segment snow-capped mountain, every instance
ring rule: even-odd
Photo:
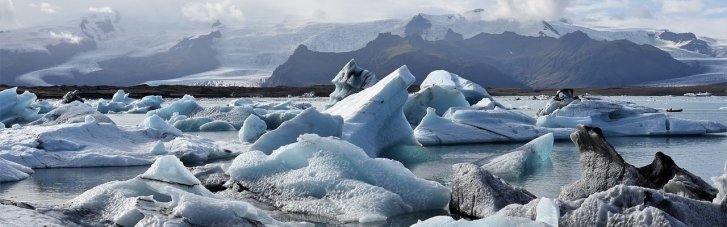
[[[0,66],[0,83],[14,85],[97,84],[127,85],[140,83],[227,86],[245,86],[258,85],[289,57],[300,44],[305,45],[309,50],[324,52],[341,52],[352,51],[362,48],[381,33],[389,33],[400,36],[415,34],[429,41],[463,38],[467,39],[481,33],[499,34],[508,31],[527,36],[544,36],[556,38],[578,30],[597,40],[611,40],[626,39],[637,44],[649,44],[668,52],[676,58],[693,57],[727,56],[727,49],[722,41],[693,35],[677,34],[662,30],[634,29],[598,29],[575,25],[564,20],[524,22],[501,20],[490,21],[482,19],[481,10],[475,10],[464,13],[448,15],[435,15],[419,14],[409,18],[382,20],[352,23],[310,23],[302,25],[272,25],[246,26],[218,23],[212,24],[148,21],[125,17],[119,12],[89,14],[75,20],[35,27],[0,32],[0,56],[3,60]]]

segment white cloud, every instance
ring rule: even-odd
[[[67,31],[63,31],[58,33],[51,31],[50,30],[49,34],[51,38],[63,41],[64,42],[76,44],[81,43],[79,42],[83,40],[83,38],[72,33]]]
[[[195,2],[186,4],[181,10],[182,14],[187,18],[193,21],[212,22],[218,20],[226,20],[236,22],[242,22],[245,18],[241,10],[237,6],[233,4],[229,1],[221,1],[219,2]]]
[[[662,0],[662,13],[693,13],[698,12],[702,10],[702,0]]]
[[[532,20],[559,19],[558,18],[563,18],[565,10],[570,5],[570,0],[497,0],[497,4],[494,10],[492,10],[488,16],[488,19],[507,19],[523,21]]]
[[[53,5],[47,2],[42,2],[39,4],[32,3],[28,5],[30,6],[30,7],[39,9],[41,12],[50,14],[55,13],[58,11],[59,7]]]
[[[637,18],[648,19],[654,18],[654,17],[648,9],[641,7],[639,8],[633,9],[631,13],[633,16]]]
[[[718,8],[714,8],[708,9],[703,12],[704,15],[709,16],[714,15],[727,14],[727,7],[720,7]]]
[[[113,9],[110,7],[107,6],[103,7],[90,7],[89,6],[88,11],[96,13],[113,13]]]
[[[12,0],[0,0],[0,30],[11,28],[15,28],[15,8]]]

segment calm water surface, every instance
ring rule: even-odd
[[[678,137],[631,137],[607,138],[626,161],[636,166],[649,164],[658,150],[671,156],[678,165],[696,174],[712,184],[710,177],[720,175],[727,160],[727,133],[702,136]],[[38,169],[29,179],[17,182],[0,184],[0,198],[11,199],[45,205],[62,203],[95,186],[109,181],[130,179],[146,170],[146,166],[133,167]],[[451,181],[451,165],[458,163],[475,161],[482,158],[503,154],[525,143],[496,143],[492,144],[442,146],[421,148],[427,157],[415,162],[402,160],[413,173],[420,177],[440,182],[448,186]],[[521,179],[513,180],[513,184],[524,187],[539,196],[557,197],[561,187],[578,179],[580,175],[578,151],[570,141],[557,141],[553,149],[551,165]],[[680,113],[669,113],[674,116],[691,119],[712,120],[727,124],[727,97],[639,97],[617,96],[603,98],[623,100],[659,109],[673,108],[685,110]],[[532,100],[528,97],[520,97],[520,101],[512,97],[497,97],[503,104],[519,109],[527,114],[532,115],[545,104],[545,100]],[[138,125],[144,120],[144,114],[108,114],[118,125]],[[410,224],[419,219],[442,213],[435,212],[414,214],[393,218],[388,224]],[[197,132],[193,134],[217,140],[237,140],[237,131],[231,132]],[[230,99],[201,99],[202,106],[225,105]],[[320,109],[326,99],[305,99]],[[284,101],[284,98],[263,100],[277,102]],[[167,100],[167,104],[173,100]]]

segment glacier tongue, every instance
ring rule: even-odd
[[[348,96],[325,111],[327,113],[340,116],[344,119],[343,132],[342,138],[362,148],[371,157],[377,157],[382,150],[395,145],[419,145],[413,135],[412,129],[404,115],[402,110],[408,96],[407,88],[416,80],[406,66],[402,66],[372,86],[358,93]]]

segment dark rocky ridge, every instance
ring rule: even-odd
[[[425,75],[433,70],[444,69],[486,87],[521,87],[525,85],[538,88],[559,87],[619,87],[639,84],[644,82],[667,79],[690,75],[700,72],[704,69],[680,62],[674,59],[667,53],[649,45],[638,45],[626,40],[608,41],[597,41],[590,38],[583,32],[577,31],[562,36],[558,39],[547,37],[533,37],[523,36],[510,32],[499,34],[480,34],[468,39],[457,40],[454,34],[449,34],[449,39],[437,41],[426,41],[421,39],[418,32],[411,32],[413,36],[401,37],[389,34],[381,34],[363,48],[355,51],[339,53],[328,53],[312,51],[300,45],[287,61],[277,68],[266,82],[267,86],[305,86],[317,84],[327,84],[329,79],[346,60],[356,58],[359,64],[379,75],[385,75],[402,65],[407,65],[417,79],[416,84],[420,83]]]

